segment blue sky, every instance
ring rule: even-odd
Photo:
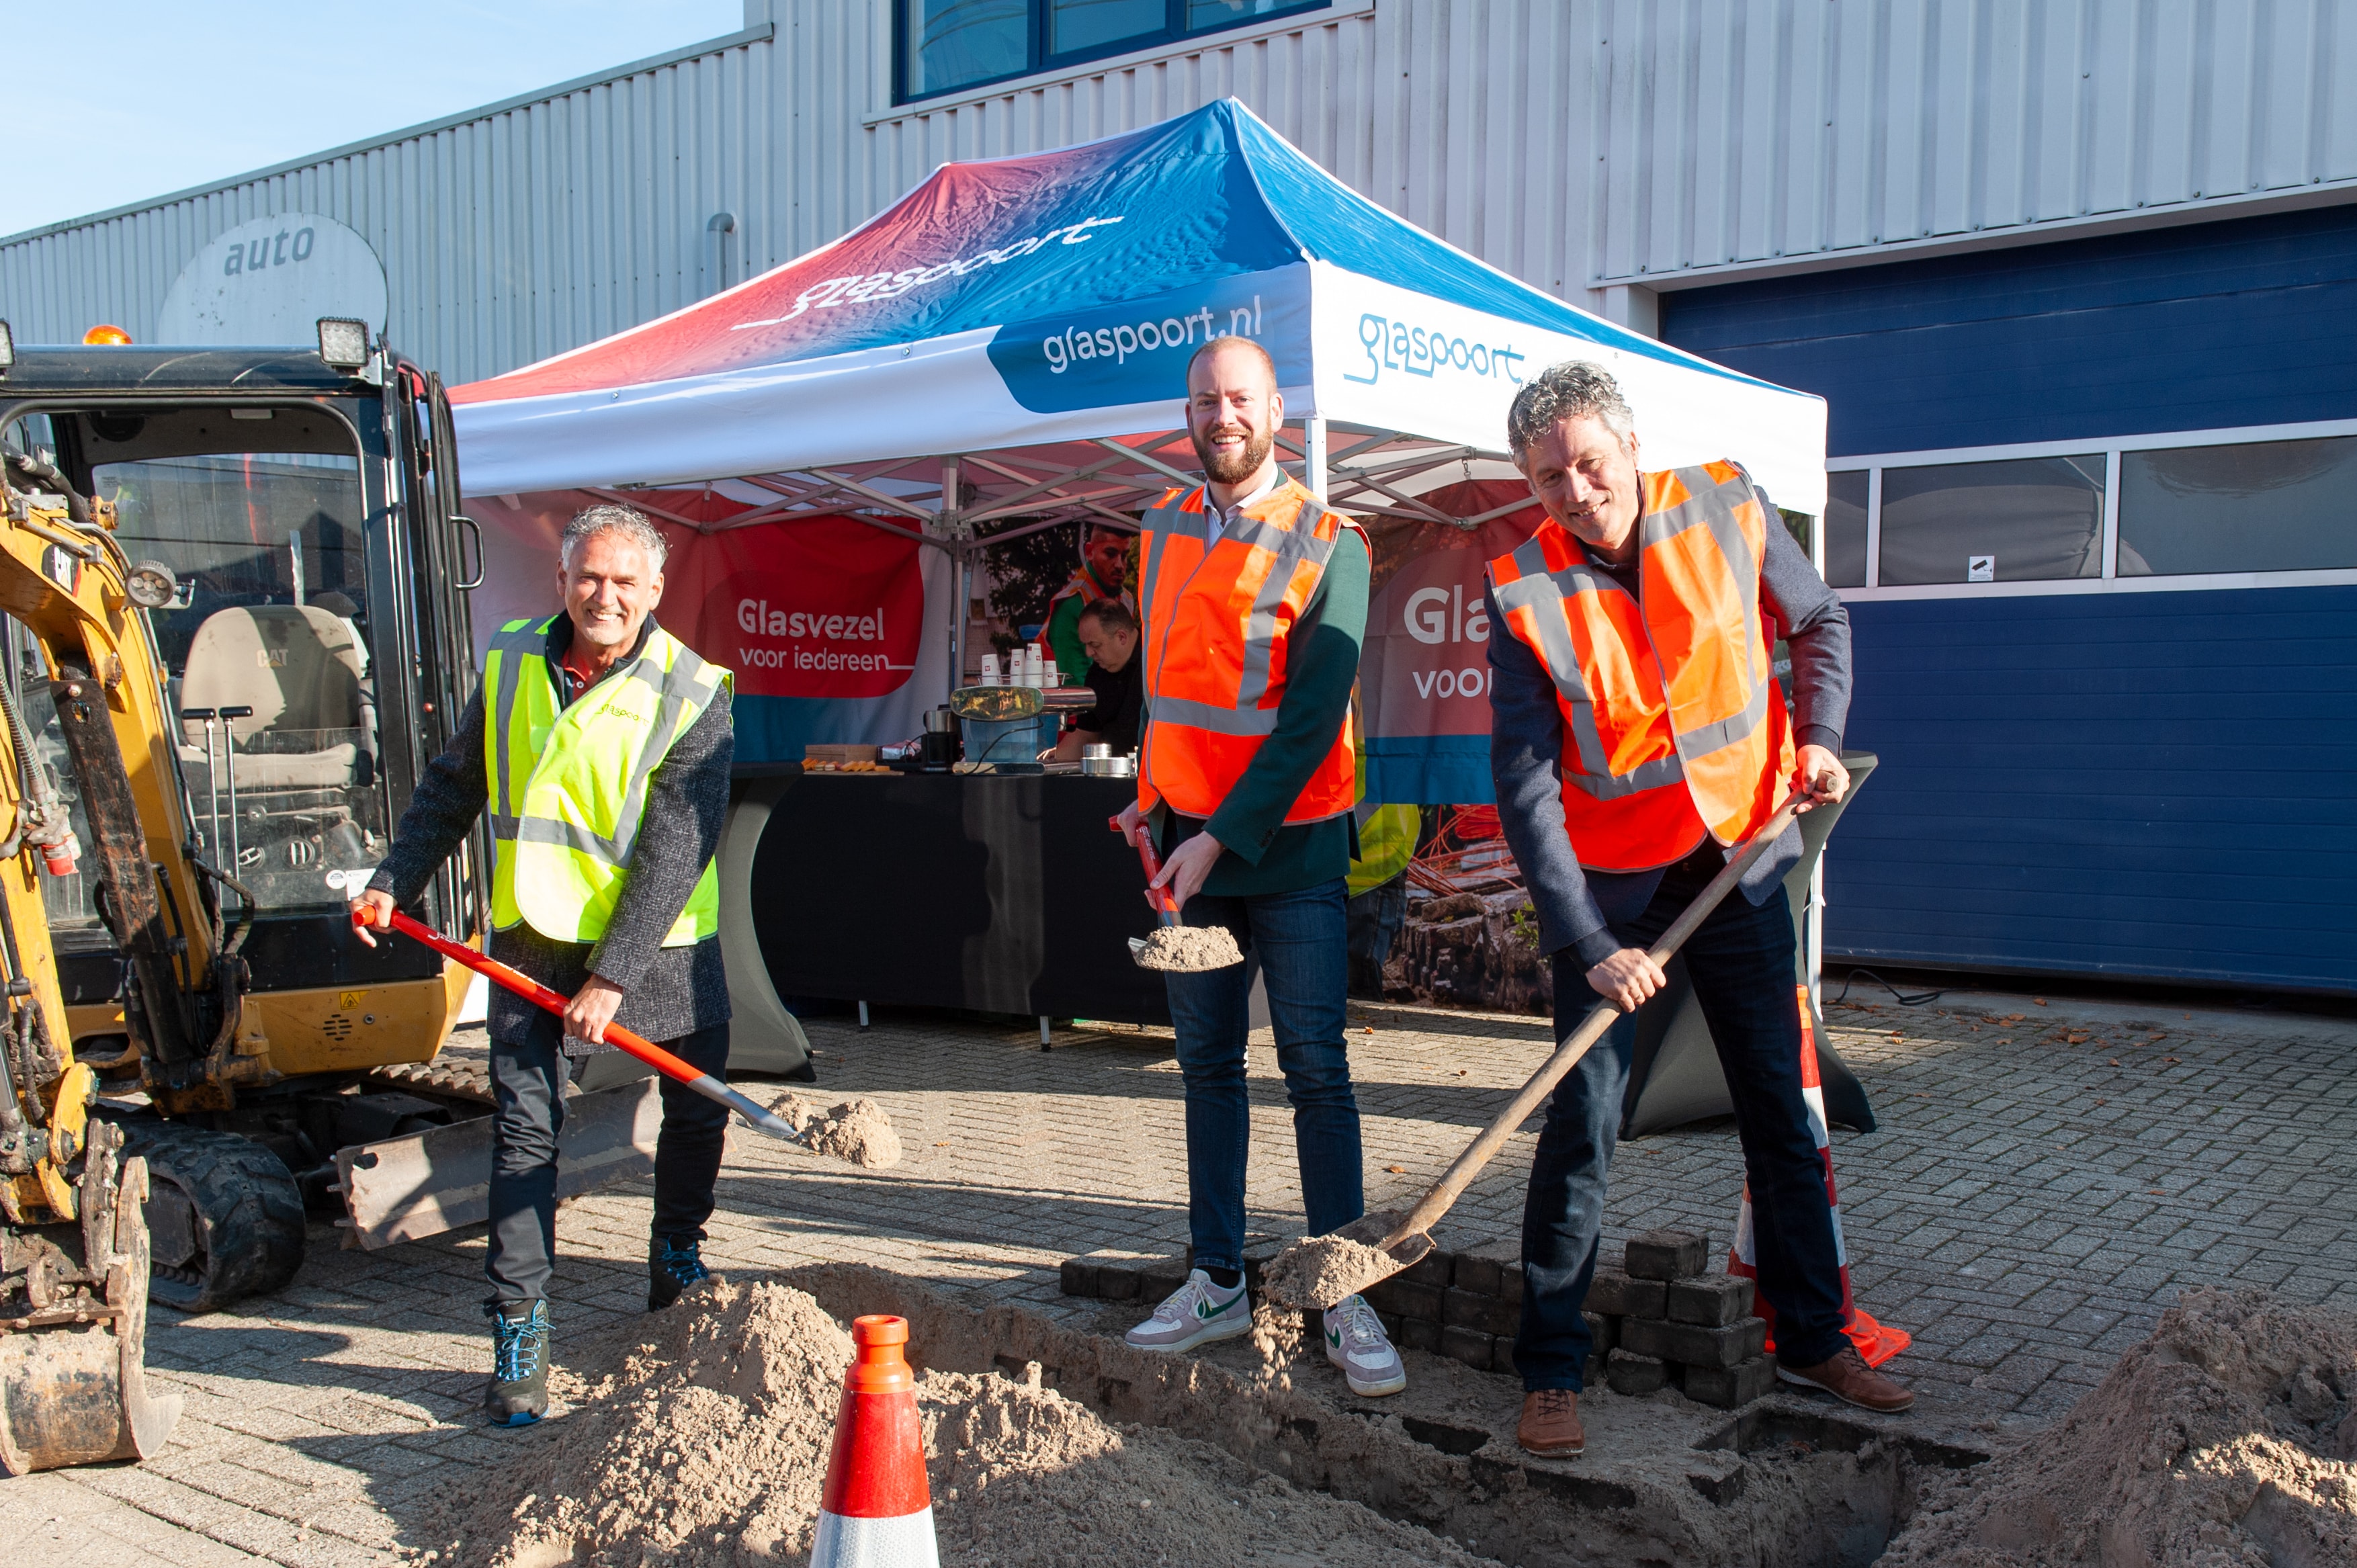
[[[339,0],[119,0],[112,5],[0,0],[0,59],[8,61],[5,124],[10,177],[0,183],[0,236],[213,181],[425,121],[733,31],[742,27],[743,0],[412,0],[370,4]]]

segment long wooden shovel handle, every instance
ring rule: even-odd
[[[1437,1223],[1502,1146],[1620,1015],[1618,1006],[1603,999],[1545,1061],[1508,1106],[1462,1154],[1380,1247],[1387,1252]],[[1726,865],[1648,951],[1656,964],[1667,961],[1806,807],[1805,797],[1794,795],[1768,821],[1738,854]]]

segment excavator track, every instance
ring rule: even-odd
[[[300,1188],[282,1161],[269,1148],[235,1135],[170,1122],[138,1121],[124,1123],[131,1151],[147,1160],[152,1189],[145,1208],[152,1251],[151,1297],[183,1312],[206,1313],[251,1295],[270,1294],[287,1285],[302,1264],[306,1247],[306,1219]]]
[[[487,1057],[457,1056],[447,1051],[429,1062],[399,1064],[373,1069],[368,1075],[370,1083],[387,1089],[474,1102],[488,1106],[496,1104]]]

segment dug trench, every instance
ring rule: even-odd
[[[1511,1380],[1412,1353],[1410,1391],[1384,1401],[1354,1399],[1290,1315],[1264,1316],[1261,1334],[1182,1358],[1131,1350],[1111,1313],[1096,1333],[1010,1306],[974,1307],[866,1265],[827,1265],[730,1280],[558,1359],[560,1412],[513,1444],[511,1460],[434,1504],[404,1538],[444,1562],[526,1568],[660,1560],[711,1565],[794,1561],[807,1552],[835,1384],[849,1349],[839,1325],[862,1313],[894,1313],[909,1320],[944,1562],[1008,1567],[1028,1563],[1231,1560],[1291,1563],[1730,1564],[1773,1568],[1873,1563],[1935,1477],[1983,1460],[1982,1452],[1779,1398],[1729,1414],[1668,1392],[1634,1400],[1599,1391],[1585,1402],[1590,1453],[1576,1461],[1534,1460],[1512,1441],[1521,1392]]]

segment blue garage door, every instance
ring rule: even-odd
[[[1663,335],[1684,349],[1830,399],[1832,497],[1824,524],[1828,579],[1842,587],[1857,630],[1858,692],[1847,739],[1884,758],[1828,856],[1828,953],[1920,964],[2357,991],[2357,208],[2349,207],[1665,295]]]

